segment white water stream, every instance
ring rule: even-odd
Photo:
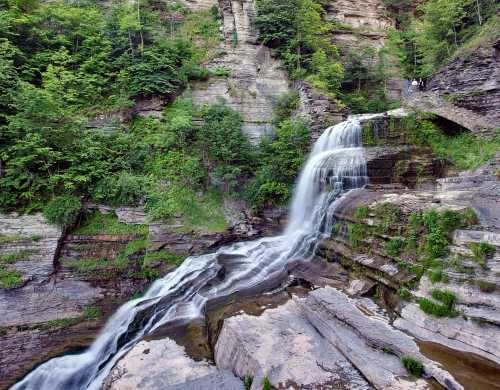
[[[223,299],[233,294],[259,292],[275,288],[287,277],[287,264],[294,259],[308,260],[313,257],[317,243],[324,237],[330,235],[334,221],[333,214],[336,201],[345,191],[362,186],[367,182],[366,165],[363,149],[361,145],[361,125],[355,117],[327,129],[316,143],[298,181],[295,192],[288,226],[283,235],[249,242],[243,242],[223,247],[213,254],[187,258],[180,267],[155,282],[144,296],[124,304],[110,319],[102,332],[90,347],[82,353],[54,358],[36,368],[21,381],[13,386],[11,390],[59,390],[98,389],[116,362],[142,338],[160,327],[170,323],[180,323],[203,316],[207,301]]]

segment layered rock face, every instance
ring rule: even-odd
[[[457,106],[465,108],[489,119],[498,126],[500,119],[500,69],[499,65],[500,57],[500,40],[498,40],[491,45],[480,47],[468,55],[458,57],[445,66],[432,77],[428,83],[428,89],[444,97],[451,103]]]
[[[406,371],[397,355],[411,355],[424,361],[428,373],[442,383],[461,388],[448,373],[433,362],[421,355],[415,342],[403,333],[391,328],[384,313],[375,311],[369,300],[351,299],[337,289],[328,287],[315,290],[302,299],[297,297],[283,306],[269,310],[259,317],[243,315],[226,320],[215,348],[215,361],[220,368],[231,368],[240,378],[250,374],[254,379],[253,389],[259,389],[261,381],[266,376],[276,388],[329,388],[352,389],[424,389],[429,388],[425,381],[406,378]]]
[[[345,55],[352,50],[358,53],[366,49],[372,49],[373,54],[371,59],[374,64],[378,61],[378,52],[384,45],[386,41],[388,28],[394,25],[394,21],[388,16],[389,14],[381,0],[355,1],[357,0],[342,0],[340,1],[331,1],[327,2],[327,19],[337,23],[338,25],[331,33],[332,39],[339,49]],[[395,75],[390,77],[386,81],[386,94],[391,99],[398,99],[401,97],[402,85],[402,81],[397,75],[397,71],[395,70]],[[386,62],[393,64],[396,62],[392,59],[385,59]]]
[[[289,90],[287,76],[276,59],[272,58],[270,50],[256,42],[256,32],[252,27],[252,19],[255,14],[255,5],[253,0],[219,0],[221,10],[223,41],[222,47],[224,54],[205,65],[210,69],[222,68],[228,71],[229,75],[222,77],[212,77],[209,81],[194,83],[192,87],[192,96],[194,103],[199,105],[212,104],[219,98],[224,98],[228,105],[242,114],[243,120],[242,130],[253,142],[257,142],[259,138],[272,132],[273,109],[275,98]]]

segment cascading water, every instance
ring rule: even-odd
[[[52,390],[99,389],[103,381],[116,362],[144,336],[169,323],[179,323],[201,317],[207,302],[219,300],[238,293],[248,294],[273,289],[287,277],[287,264],[294,259],[308,260],[313,257],[317,243],[331,232],[336,201],[346,190],[359,187],[367,183],[366,166],[361,140],[361,127],[358,120],[353,117],[326,130],[316,143],[298,181],[292,204],[289,224],[283,235],[271,238],[265,238],[250,242],[237,243],[223,248],[212,254],[188,258],[173,272],[155,282],[144,296],[126,303],[111,318],[100,335],[90,347],[83,353],[55,358],[41,365],[14,386],[12,390]]]

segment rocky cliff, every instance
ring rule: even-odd
[[[281,69],[278,61],[271,57],[271,53],[268,48],[257,43],[257,34],[252,25],[252,17],[256,14],[254,0],[220,0],[219,4],[222,21],[221,27],[223,39],[220,56],[205,65],[210,69],[223,69],[226,75],[213,78],[205,82],[199,82],[192,85],[191,95],[195,104],[201,105],[213,103],[218,98],[224,98],[228,105],[242,114],[243,120],[242,130],[249,138],[255,142],[261,137],[272,132],[273,112],[274,103],[276,98],[289,90],[289,83],[285,72]],[[202,5],[192,2],[190,6],[196,8]]]
[[[485,43],[470,53],[458,56],[438,72],[429,80],[428,89],[438,94],[454,105],[470,110],[490,120],[497,128],[500,121],[500,38],[491,44]]]

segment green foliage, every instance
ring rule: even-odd
[[[259,32],[259,41],[273,49],[277,56],[281,59],[291,78],[296,79],[307,77],[311,84],[332,96],[338,92],[343,75],[343,67],[338,61],[338,53],[336,47],[329,42],[323,35],[330,27],[328,23],[322,20],[322,16],[325,12],[320,2],[315,0],[258,0],[257,5],[257,15],[254,20],[255,25]]]
[[[405,245],[405,240],[401,237],[394,237],[396,238],[391,238],[385,245],[385,255],[391,257],[396,257],[400,255]]]
[[[282,94],[276,98],[274,106],[274,123],[279,124],[289,119],[294,111],[299,107],[300,101],[300,97],[298,91],[291,91]]]
[[[148,235],[148,227],[145,225],[132,225],[119,222],[118,218],[115,213],[108,214],[104,214],[98,211],[85,215],[82,221],[77,228],[72,231],[73,234],[80,235],[90,235],[109,234],[113,235],[128,234],[133,234]]]
[[[435,289],[431,291],[431,296],[435,299],[441,302],[445,305],[449,307],[451,307],[456,303],[457,299],[454,293],[450,291],[446,290],[443,290]]]
[[[369,212],[370,210],[368,206],[364,206],[364,205],[356,208],[354,215],[356,218],[361,219],[367,218],[369,216]]]
[[[249,375],[245,375],[244,380],[243,379],[245,390],[250,390],[253,382],[253,377]]]
[[[279,125],[275,135],[271,138],[262,140],[257,156],[256,161],[259,165],[254,176],[247,185],[245,191],[245,197],[254,208],[259,208],[272,205],[281,205],[286,203],[289,199],[292,192],[291,188],[302,165],[309,148],[310,140],[310,135],[308,129],[303,122],[299,121],[285,120]]]
[[[430,270],[428,274],[429,280],[433,283],[446,282],[447,280],[447,276],[444,272],[442,266],[436,266]]]
[[[32,254],[32,250],[21,250],[6,255],[0,256],[0,263],[7,264],[8,264],[23,260],[27,260],[30,255]]]
[[[135,206],[139,205],[144,198],[148,189],[149,181],[147,177],[132,174],[126,171],[122,171],[114,175],[108,176],[97,182],[91,193],[92,198],[95,202],[104,203],[113,206],[120,206],[122,205]]]
[[[408,17],[404,24],[404,28],[399,31],[393,31],[390,35],[391,51],[398,56],[405,74],[408,78],[421,77],[428,77],[450,58],[461,51],[462,47],[466,47],[477,41],[477,36],[484,36],[483,31],[488,31],[488,35],[494,39],[499,36],[498,23],[498,4],[493,0],[430,0],[419,4],[415,17]]]
[[[15,2],[6,3],[0,17],[0,162],[2,168],[0,184],[0,209],[32,211],[39,210],[52,198],[69,193],[86,199],[91,194],[96,200],[115,204],[139,204],[149,190],[149,175],[143,175],[146,163],[166,146],[186,147],[194,131],[190,121],[192,116],[188,109],[178,116],[166,112],[165,121],[143,120],[149,126],[139,129],[133,125],[130,133],[124,133],[118,123],[112,132],[87,128],[86,123],[91,118],[130,107],[134,98],[155,94],[172,97],[192,78],[205,78],[210,73],[197,67],[218,44],[220,37],[218,16],[208,11],[192,14],[175,4],[165,5],[170,11],[186,13],[183,25],[173,20],[165,24],[155,1],[143,0],[136,5],[122,0],[113,0],[106,3],[54,1],[44,2],[33,0],[30,7],[21,7]]]
[[[171,185],[164,188],[160,188],[158,192],[153,192],[148,200],[146,204],[146,209],[151,219],[155,220],[176,221],[180,222],[179,230],[186,231],[202,231],[215,232],[224,231],[227,227],[222,211],[222,201],[219,193],[213,189],[208,189],[205,193],[201,194],[196,193],[188,188],[175,185]]]
[[[491,257],[496,251],[496,247],[487,242],[481,242],[479,243],[470,243],[469,246],[472,251],[474,256],[474,260],[485,268],[488,257]]]
[[[50,223],[59,225],[64,228],[73,224],[80,212],[81,208],[81,202],[79,198],[71,195],[62,195],[55,198],[46,205],[43,211],[44,216]]]
[[[102,311],[101,308],[98,307],[86,306],[84,309],[83,317],[88,320],[89,319],[94,319],[99,317],[102,315]]]
[[[424,367],[422,363],[418,360],[411,356],[406,355],[402,355],[401,357],[401,361],[409,373],[417,377],[421,377],[423,375],[424,371]]]
[[[349,223],[347,226],[347,239],[353,248],[356,249],[360,247],[366,237],[366,233],[365,228],[363,225],[359,224],[353,224]]]
[[[405,288],[400,288],[398,291],[398,295],[403,299],[407,301],[411,301],[413,298],[413,296],[409,290]]]
[[[202,152],[215,167],[213,172],[216,178],[226,183],[230,189],[235,188],[239,178],[250,172],[250,165],[252,161],[252,149],[248,140],[241,131],[241,126],[242,120],[240,114],[235,111],[226,105],[222,99],[216,103],[203,109],[202,115],[204,122],[198,133],[198,139],[199,147]]]
[[[400,220],[401,214],[401,209],[397,206],[391,203],[385,202],[377,205],[374,209],[375,216],[380,222],[377,228],[378,232],[383,234],[387,234],[390,230],[394,228]]]
[[[6,268],[4,265],[0,264],[0,288],[11,288],[18,287],[22,282],[22,274],[18,270]]]
[[[452,305],[444,304],[438,304],[426,298],[421,298],[416,302],[418,302],[420,309],[427,314],[432,315],[436,317],[454,317],[458,315],[458,311],[453,308],[453,303]],[[434,291],[439,291],[438,289]]]
[[[272,386],[268,377],[267,376],[263,378],[262,383],[262,390],[271,390],[272,388]]]

